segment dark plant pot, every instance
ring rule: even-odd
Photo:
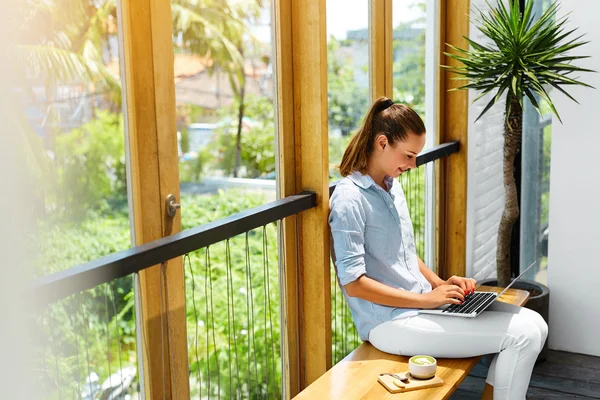
[[[531,295],[524,307],[528,308],[537,312],[542,316],[544,320],[548,323],[549,309],[549,288],[544,285],[534,281],[521,279],[510,288],[520,289],[529,291]],[[547,356],[548,348],[548,340],[546,340],[543,348],[538,357],[537,361],[545,361]],[[487,279],[476,282],[481,285],[492,286],[497,286],[497,279]]]

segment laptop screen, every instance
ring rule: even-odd
[[[502,295],[517,281],[530,269],[536,264],[537,260],[536,260],[521,273],[518,277],[513,280],[512,280],[510,284],[506,286],[506,288],[500,293],[498,297]]]

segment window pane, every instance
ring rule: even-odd
[[[542,114],[541,117],[527,98],[524,102],[523,123],[523,135],[521,157],[520,230],[520,244],[519,265],[520,271],[525,270],[532,262],[537,261],[536,265],[528,272],[525,278],[537,281],[543,284],[547,284],[548,244],[549,227],[548,223],[549,203],[550,168],[552,121],[551,109],[546,102],[537,98]],[[538,17],[552,4],[547,1],[534,2],[534,12]]]
[[[393,40],[392,48],[393,70],[393,95],[395,101],[407,105],[416,111],[424,121],[427,129],[426,148],[432,147],[435,142],[435,117],[436,81],[435,76],[438,66],[435,41],[436,34],[435,17],[427,8],[426,0],[393,0],[392,6]],[[430,163],[402,176],[401,180],[406,196],[414,228],[418,254],[432,269],[437,270],[437,265],[433,265],[435,221],[434,164]]]
[[[535,280],[546,285],[546,275],[548,248],[548,229],[550,166],[552,122],[551,113],[545,102],[540,101],[544,115],[540,117],[540,115],[527,100],[524,108],[521,177],[520,243],[520,271],[526,269],[532,262],[537,261],[536,265],[530,270],[525,278]]]
[[[426,31],[426,7],[425,0],[394,0],[392,4],[393,10],[392,16],[393,22],[393,96],[394,100],[413,108],[425,121],[425,63],[426,55],[425,51]]]
[[[199,1],[177,0],[172,3],[174,47],[174,63],[182,218],[184,229],[230,215],[255,203],[261,204],[276,199],[275,172],[275,132],[273,100],[274,95],[271,2],[255,0],[241,2],[230,0],[224,3],[210,0]],[[199,213],[200,209],[215,196],[219,197],[230,192],[230,197],[248,200],[239,204],[226,204],[216,213]]]
[[[39,256],[34,263],[33,275],[40,276],[66,269],[130,247],[130,230],[127,194],[124,119],[121,94],[123,82],[119,76],[117,2],[110,0],[33,0],[21,3],[27,8],[26,18],[19,23],[28,39],[14,48],[23,64],[22,79],[18,80],[15,88],[22,112],[21,134],[28,138],[30,168],[37,178],[36,197],[37,241]],[[32,345],[32,362],[36,364],[36,375],[32,380],[45,398],[103,398],[111,394],[108,384],[122,386],[124,396],[136,396],[139,389],[139,371],[136,355],[136,335],[132,277],[128,276],[59,301],[36,315],[36,341]]]
[[[125,167],[125,139],[119,71],[118,36],[115,2],[110,1],[84,2],[53,0],[34,2],[35,7],[27,24],[32,39],[17,49],[23,53],[26,67],[24,84],[17,89],[28,123],[23,133],[30,137],[32,159],[40,184],[37,202],[37,212],[42,256],[36,264],[35,274],[40,275],[58,271],[130,247],[130,238]],[[44,25],[48,30],[34,29]]]
[[[174,48],[174,57],[182,226],[187,229],[220,219],[276,199],[276,179],[275,127],[272,28],[271,13],[272,1],[254,0],[243,1],[233,0],[174,0],[172,4]],[[275,223],[191,253],[185,259],[185,280],[190,392],[192,398],[203,398],[220,395],[225,398],[281,398],[282,383],[280,349],[279,305],[278,232]]]
[[[350,8],[345,0],[328,0],[326,4],[327,24],[328,106],[328,121],[330,177],[334,181],[340,178],[337,167],[341,161],[342,155],[352,135],[359,127],[370,105],[369,92],[369,1],[355,2]]]
[[[370,106],[369,89],[370,48],[369,41],[369,1],[354,2],[350,8],[344,0],[326,0],[327,16],[328,113],[329,167],[330,181],[340,180],[339,166],[344,151],[352,136],[360,126],[364,115]],[[332,346],[332,356],[334,365],[361,344],[349,310],[338,287],[336,272],[332,263],[331,268]]]

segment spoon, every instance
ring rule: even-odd
[[[383,373],[379,375],[381,376],[386,375],[391,376],[399,380],[404,383],[408,383],[409,382],[410,372],[407,372],[402,375],[395,374],[389,373]]]

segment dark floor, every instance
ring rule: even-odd
[[[547,360],[536,364],[530,383],[527,399],[551,400],[556,399],[564,400],[571,399],[600,399],[600,357],[595,357],[557,351],[549,351]],[[485,356],[460,386],[458,390],[451,396],[450,400],[463,400],[480,399],[485,383],[490,358]]]

